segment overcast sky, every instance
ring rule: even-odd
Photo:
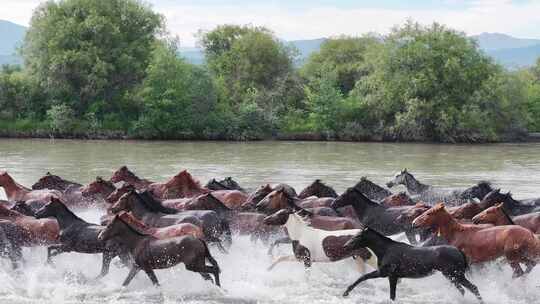
[[[196,41],[194,34],[200,29],[210,30],[217,25],[227,23],[263,25],[269,27],[281,38],[288,40],[318,38],[342,34],[357,35],[368,32],[386,33],[391,26],[402,23],[408,18],[424,23],[437,21],[472,35],[484,32],[500,32],[523,38],[540,38],[540,0],[441,0],[437,1],[419,0],[268,0],[264,1],[244,0],[149,0],[150,5],[156,10],[166,16],[169,31],[179,36],[183,46],[194,46]],[[24,25],[28,25],[33,10],[42,0],[1,0],[0,18]]]

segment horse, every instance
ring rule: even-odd
[[[130,191],[122,195],[118,201],[109,209],[115,214],[121,211],[130,211],[135,217],[139,219],[148,226],[160,228],[181,223],[190,223],[198,226],[202,228],[205,235],[209,240],[218,241],[223,234],[226,242],[230,244],[232,240],[230,227],[228,222],[220,217],[215,211],[201,210],[192,210],[179,213],[179,210],[165,207],[158,201],[154,199],[148,191],[140,193],[136,191]]]
[[[372,182],[364,176],[365,177],[361,177],[360,181],[353,186],[355,188],[362,193],[363,193],[371,200],[377,201],[381,201],[388,196],[392,195],[392,192]]]
[[[159,239],[164,239],[181,236],[188,235],[201,239],[205,238],[203,231],[200,227],[189,223],[183,223],[160,228],[150,227],[146,225],[141,221],[128,212],[123,211],[117,214],[124,222],[144,233],[149,234]]]
[[[9,259],[11,262],[13,270],[19,268],[19,262],[23,261],[22,247],[23,245],[22,239],[26,233],[23,228],[12,222],[8,220],[0,220],[0,256]]]
[[[448,210],[453,217],[457,219],[468,220],[472,219],[476,215],[492,206],[496,204],[500,198],[499,193],[500,195],[500,189],[495,189],[485,195],[484,199],[480,203],[473,202],[469,202],[457,207],[449,208]]]
[[[396,208],[386,208],[368,198],[355,187],[353,187],[348,189],[332,202],[331,206],[333,209],[342,208],[349,205],[353,207],[356,215],[362,224],[370,227],[385,235],[391,235],[404,232],[411,243],[416,243],[415,230],[407,225],[401,225],[396,222],[396,218],[405,210],[412,208],[414,206],[408,206]]]
[[[104,179],[98,176],[94,181],[85,186],[81,187],[81,193],[83,197],[91,198],[96,199],[106,200],[107,197],[116,190],[116,186],[111,182]]]
[[[373,254],[369,250],[362,248],[352,251],[343,250],[343,244],[359,231],[359,229],[354,229],[330,231],[315,228],[309,225],[309,220],[303,219],[300,214],[304,211],[293,213],[282,213],[283,210],[265,218],[264,223],[268,225],[283,225],[286,229],[287,233],[293,244],[293,249],[294,255],[283,256],[276,259],[267,270],[273,269],[278,264],[285,261],[302,261],[305,267],[309,267],[315,262],[332,262],[355,256],[358,267],[363,271],[364,269],[364,263],[368,263],[372,267],[376,268],[376,261]],[[285,223],[282,222],[285,217],[286,219]]]
[[[334,189],[331,187],[324,184],[320,179],[316,179],[314,182],[301,191],[299,195],[298,196],[299,199],[304,199],[313,196],[319,197],[320,198],[325,197],[329,197],[334,198],[338,196]]]
[[[264,184],[266,185],[262,185],[257,189],[249,194],[244,203],[241,207],[240,209],[243,211],[251,211],[255,210],[256,205],[270,193],[274,190],[273,189],[270,185],[271,184]]]
[[[124,182],[132,185],[138,190],[142,190],[146,189],[149,185],[153,183],[153,182],[146,179],[142,179],[129,170],[127,166],[123,166],[116,170],[113,174],[110,179],[111,182],[114,183]]]
[[[491,182],[487,181],[481,181],[476,184],[462,191],[460,195],[460,198],[464,200],[471,200],[476,199],[481,200],[490,192],[494,190],[495,190],[492,186]]]
[[[35,210],[24,202],[25,201],[17,201],[10,209],[10,210],[18,212],[24,215],[34,217],[35,215],[36,210]]]
[[[291,207],[291,200],[294,204],[304,208],[327,207],[333,202],[334,198],[310,198],[303,200],[290,196],[286,190],[282,188],[282,189],[275,190],[270,193],[256,205],[256,210],[267,214],[271,214],[281,209],[285,209]]]
[[[359,233],[345,243],[344,248],[346,251],[350,251],[362,248],[367,248],[377,256],[377,269],[369,273],[362,276],[347,288],[342,296],[348,296],[351,291],[360,283],[369,279],[382,278],[388,278],[390,289],[390,300],[395,300],[398,280],[402,278],[422,278],[430,275],[435,271],[439,271],[464,295],[464,287],[474,294],[479,301],[484,303],[477,287],[466,278],[465,273],[468,267],[467,259],[463,253],[455,247],[451,246],[414,247],[405,243],[395,241],[387,237],[368,227],[362,227]]]
[[[344,217],[322,216],[314,214],[305,209],[293,205],[289,208],[280,210],[263,220],[263,223],[271,223],[271,225],[285,225],[288,219],[289,215],[295,212],[301,212],[305,217],[309,218],[309,224],[314,228],[329,231],[348,230],[357,229],[361,226],[357,222],[351,219]],[[291,243],[292,241],[288,236],[283,238],[280,238],[274,241],[269,248],[268,252],[271,256],[274,247],[280,244]]]
[[[532,270],[540,258],[540,240],[528,229],[518,226],[499,226],[487,228],[471,225],[461,224],[448,213],[443,203],[439,203],[434,207],[425,212],[413,221],[413,226],[418,227],[431,227],[440,235],[448,240],[449,244],[455,246],[464,252],[470,263],[480,263],[494,260],[500,257],[504,256],[514,271],[513,277],[518,277]],[[525,273],[521,268],[520,263],[524,263],[527,267]]]
[[[204,186],[210,190],[236,190],[240,191],[244,193],[246,192],[237,182],[232,179],[232,177],[226,177],[226,178],[220,181],[219,181],[214,178],[209,181],[209,182]]]
[[[134,260],[132,267],[127,277],[124,281],[123,286],[127,286],[135,276],[141,269],[146,273],[154,285],[159,285],[159,282],[154,272],[154,269],[163,269],[172,267],[180,263],[184,263],[187,270],[200,273],[203,278],[207,280],[211,280],[209,274],[213,274],[216,286],[220,286],[220,282],[219,277],[220,269],[217,262],[212,256],[207,245],[203,240],[189,235],[178,237],[163,239],[158,239],[153,236],[139,231],[128,223],[123,220],[120,216],[116,215],[108,226],[99,233],[98,239],[103,242],[107,240],[112,240],[119,244],[130,252]],[[209,261],[212,266],[207,266],[205,260]]]
[[[535,234],[540,234],[540,212],[537,212],[518,216],[511,218],[505,210],[504,205],[502,203],[495,206],[488,208],[475,216],[472,220],[474,224],[481,224],[483,223],[492,224],[496,226],[507,225],[518,225],[526,228],[530,230]]]
[[[398,192],[400,193],[392,194],[386,197],[381,201],[381,205],[385,207],[393,207],[408,206],[412,206],[416,204],[405,192]]]
[[[48,172],[30,187],[33,190],[41,190],[45,189],[56,190],[63,192],[69,189],[78,188],[82,187],[82,185],[76,182],[66,180],[60,177],[61,176],[54,175]]]
[[[56,244],[58,242],[59,230],[59,226],[56,220],[52,219],[37,219],[31,216],[27,216],[15,211],[9,209],[4,206],[0,205],[0,220],[9,220],[20,228],[20,232],[15,238],[20,245],[24,247],[28,247],[48,245]]]
[[[174,176],[166,182],[162,183],[154,183],[150,184],[147,188],[151,193],[154,196],[161,199],[174,199],[179,198],[192,197],[209,192],[209,190],[205,188],[201,187],[200,183],[192,177],[190,173],[186,170],[181,171],[181,172]]]
[[[501,193],[499,189],[496,189],[487,194],[483,199],[481,203],[487,206],[492,206],[498,203],[502,202],[504,206],[506,211],[512,216],[522,215],[535,212],[540,212],[540,207],[533,204],[528,204],[521,201],[515,200],[510,192],[505,193]]]
[[[39,190],[32,190],[16,182],[5,170],[0,173],[0,187],[3,187],[7,197],[9,201],[25,201],[29,200],[48,201],[53,197],[57,197],[58,198],[62,197],[62,192],[57,190],[51,190],[47,189]]]
[[[237,210],[241,209],[243,205],[248,197],[249,196],[245,193],[241,191],[237,190],[216,190],[211,192],[213,196],[214,196],[230,208],[233,209]]]
[[[108,273],[111,260],[117,255],[122,256],[120,249],[112,244],[99,240],[97,235],[106,227],[86,222],[78,217],[65,206],[60,200],[53,198],[49,203],[39,210],[36,214],[37,219],[52,217],[56,219],[60,228],[59,237],[60,245],[54,245],[47,248],[47,262],[52,264],[52,257],[65,252],[74,252],[91,254],[102,253],[102,268],[98,278],[102,278]],[[128,260],[124,256],[124,261]]]

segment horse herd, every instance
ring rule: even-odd
[[[478,288],[465,277],[470,265],[481,265],[502,258],[513,269],[513,277],[519,277],[531,271],[540,259],[540,241],[536,233],[540,233],[540,199],[515,200],[510,193],[503,193],[488,182],[481,182],[463,190],[447,191],[423,184],[405,169],[392,178],[385,186],[405,185],[407,192],[394,193],[364,178],[341,194],[317,179],[298,194],[291,186],[284,184],[265,184],[252,191],[245,190],[230,177],[220,180],[212,179],[204,187],[185,170],[165,182],[155,182],[140,178],[123,165],[108,179],[99,177],[86,186],[48,173],[29,188],[18,183],[6,172],[0,172],[0,184],[8,198],[0,204],[0,254],[11,261],[13,268],[21,267],[24,263],[21,247],[47,246],[47,263],[53,263],[52,257],[67,252],[102,254],[102,268],[98,279],[108,274],[110,262],[116,257],[130,270],[122,286],[127,286],[139,271],[143,270],[155,286],[159,282],[154,270],[172,267],[183,262],[185,267],[220,286],[220,268],[209,248],[216,248],[226,254],[232,243],[234,235],[248,235],[252,241],[267,244],[270,256],[275,246],[287,243],[292,245],[291,254],[275,258],[268,271],[285,261],[299,261],[309,268],[314,263],[335,261],[352,258],[363,275],[345,290],[345,297],[362,281],[377,278],[388,278],[392,301],[396,296],[396,286],[400,278],[420,278],[439,270],[463,295],[468,289],[482,302]],[[90,208],[104,210],[100,224],[88,223],[71,211]],[[406,235],[408,243],[398,242],[388,237],[402,233]],[[366,263],[372,271],[366,273]]]

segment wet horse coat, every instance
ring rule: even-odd
[[[357,258],[357,263],[359,263],[359,267],[363,268],[364,261],[374,268],[377,268],[376,256],[366,248],[355,252],[348,252],[343,249],[343,245],[351,238],[355,235],[360,232],[360,229],[353,229],[333,231],[328,231],[314,228],[310,226],[296,213],[289,214],[288,221],[284,225],[290,238],[293,242],[297,254],[300,248],[304,256],[286,256],[278,258],[268,269],[271,269],[281,262],[288,260],[295,260],[299,257],[304,260],[304,265],[309,266],[314,262],[332,262],[356,255],[362,260]]]

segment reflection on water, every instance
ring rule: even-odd
[[[127,165],[142,177],[161,181],[186,168],[204,183],[210,178],[232,176],[245,187],[253,188],[265,182],[286,182],[299,190],[316,178],[320,178],[340,192],[353,184],[365,175],[377,183],[383,184],[398,170],[405,167],[423,182],[443,187],[465,187],[480,180],[490,180],[505,190],[511,190],[518,197],[540,196],[540,144],[449,145],[365,143],[270,142],[238,143],[212,142],[185,142],[26,140],[0,139],[0,170],[8,170],[17,181],[29,186],[48,171],[86,184],[98,175],[108,178],[114,170],[122,165]],[[223,291],[204,281],[199,275],[186,271],[183,266],[157,272],[162,287],[153,288],[144,273],[139,273],[127,289],[120,288],[128,270],[112,265],[110,274],[102,280],[94,280],[101,266],[100,256],[70,253],[57,256],[55,268],[44,265],[46,252],[44,248],[25,249],[26,265],[23,271],[14,274],[6,260],[0,260],[0,303],[233,303],[388,303],[388,282],[383,279],[362,283],[346,300],[340,296],[346,287],[358,277],[354,263],[350,261],[316,265],[306,272],[301,264],[280,264],[271,272],[265,271],[271,260],[264,245],[251,243],[247,237],[236,238],[228,256],[212,250],[222,269]],[[509,266],[496,264],[473,270],[469,278],[478,285],[487,303],[537,303],[540,296],[540,269],[535,269],[527,278],[512,280]],[[440,274],[426,279],[404,280],[398,285],[398,303],[478,303],[469,293],[464,299]],[[101,214],[93,210],[78,214],[89,221],[97,222]],[[290,251],[290,246],[281,246],[278,252],[284,254]]]

